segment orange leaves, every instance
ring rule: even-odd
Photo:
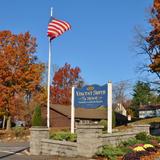
[[[153,63],[148,66],[153,70],[153,71],[160,72],[160,55],[155,55],[153,58]]]
[[[78,84],[80,79],[82,80],[80,76],[79,77],[80,69],[79,67],[71,68],[71,65],[66,63],[66,64],[57,71],[54,76],[51,88],[51,102],[55,104],[70,104],[71,102],[71,87]]]
[[[154,0],[153,5],[151,12],[152,16],[149,21],[149,22],[152,26],[153,27],[152,32],[151,30],[149,34],[147,38],[146,36],[146,41],[148,45],[148,52],[150,56],[150,58],[151,64],[149,66],[151,71],[154,72],[158,72],[156,73],[160,72],[160,0]]]
[[[18,96],[23,95],[23,100],[24,102],[24,98],[27,93],[32,93],[36,92],[36,86],[41,84],[40,83],[42,78],[42,73],[44,70],[44,65],[40,63],[36,63],[36,59],[34,54],[36,50],[36,42],[35,38],[31,37],[30,33],[28,32],[24,33],[26,34],[21,34],[23,33],[17,35],[13,34],[9,31],[1,31],[0,34],[0,90],[4,92],[0,92],[0,107],[4,107],[8,106],[9,114],[14,114],[13,110],[15,110],[15,104],[14,97],[16,93]]]

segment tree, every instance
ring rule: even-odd
[[[37,58],[35,55],[37,45],[36,44],[36,39],[32,37],[31,36],[29,32],[27,32],[24,34],[20,34],[16,35],[9,31],[1,31],[0,34],[0,91],[1,89],[0,96],[0,106],[1,110],[3,110],[8,117],[12,116],[12,119],[15,115],[16,117],[17,111],[21,114],[23,110],[24,112],[24,106],[23,104],[19,105],[19,109],[18,106],[18,102],[21,96],[27,103],[29,99],[25,98],[27,97],[31,97],[37,90],[38,86],[40,86],[42,72],[44,71],[44,65],[41,63],[35,63],[37,62]]]
[[[137,112],[141,104],[142,105],[155,104],[156,102],[156,98],[157,98],[152,92],[149,84],[147,83],[143,83],[145,82],[138,81],[135,85],[133,89],[133,97],[132,102],[131,106],[132,104],[132,109],[134,110],[136,115],[139,113]]]
[[[117,103],[121,103],[122,104],[126,102],[127,100],[126,92],[129,86],[129,83],[127,81],[123,81],[114,85],[113,86],[113,102],[117,104]]]
[[[32,126],[42,126],[42,120],[41,109],[39,105],[38,104],[35,108],[34,113],[32,119]]]
[[[80,87],[83,85],[83,81],[79,74],[80,72],[80,68],[78,67],[72,68],[71,65],[66,63],[63,67],[59,68],[57,72],[56,70],[54,77],[53,78],[51,89],[51,102],[54,104],[71,104],[71,87],[74,85]]]
[[[151,12],[152,17],[150,19],[150,21],[149,21],[153,29],[150,32],[147,38],[146,39],[147,43],[148,41],[148,52],[149,50],[152,54],[152,62],[149,66],[152,72],[154,72],[158,74],[158,75],[160,79],[160,74],[159,76],[160,70],[160,1],[158,0],[154,0],[153,6]]]
[[[158,0],[154,0],[153,5],[151,8],[150,13],[151,17],[149,20],[149,24],[151,25],[152,29],[149,33],[146,32],[142,33],[142,31],[136,30],[137,34],[137,41],[136,45],[139,50],[138,51],[139,54],[145,56],[145,60],[142,62],[146,62],[140,67],[140,70],[147,71],[148,71],[151,73],[155,73],[158,79],[160,79],[160,1]]]
[[[150,103],[151,99],[151,94],[152,96],[151,92],[150,85],[146,83],[139,81],[138,81],[134,87],[133,92],[133,98],[132,102],[135,106],[139,106],[140,104],[145,105]]]

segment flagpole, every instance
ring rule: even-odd
[[[50,125],[50,72],[51,68],[50,70],[51,62],[51,41],[49,37],[49,47],[48,62],[48,78],[47,89],[48,93],[47,102],[47,126],[49,129]],[[53,9],[52,7],[51,10],[51,16],[52,18]]]

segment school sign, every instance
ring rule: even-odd
[[[82,88],[75,88],[74,92],[75,97],[74,104],[75,107],[90,108],[96,108],[100,106],[104,106],[107,107],[107,84],[102,86],[96,85],[87,85]]]
[[[109,83],[102,86],[97,85],[93,85],[85,86],[82,88],[78,88],[72,87],[71,107],[71,133],[74,133],[75,126],[74,128],[75,122],[75,108],[78,107],[86,108],[90,109],[91,108],[95,108],[95,109],[101,106],[107,107],[107,113],[106,111],[107,116],[108,126],[108,133],[112,133],[112,84],[111,82],[107,82]]]

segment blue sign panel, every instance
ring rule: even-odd
[[[75,102],[74,106],[76,107],[89,108],[96,108],[100,106],[107,106],[107,84],[102,86],[96,85],[89,85],[85,86],[82,88],[75,88],[75,94],[74,92],[75,98],[74,102]]]

